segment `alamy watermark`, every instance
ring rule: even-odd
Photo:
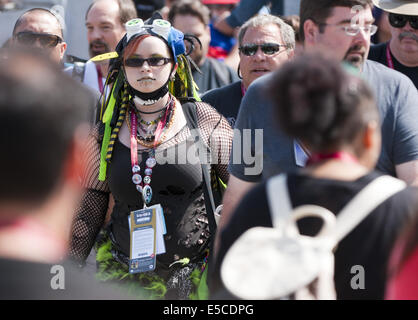
[[[50,273],[54,275],[51,279],[50,283],[51,289],[56,290],[65,290],[65,270],[63,266],[61,265],[55,265],[51,267]]]
[[[237,129],[233,129],[233,138],[231,142],[231,131],[226,129],[215,129],[210,135],[209,141],[202,137],[202,132],[198,129],[190,130],[190,134],[185,143],[178,143],[174,149],[169,147],[159,152],[157,151],[155,155],[156,160],[159,165],[170,164],[190,164],[195,165],[199,163],[215,165],[219,164],[226,165],[230,163],[235,164],[245,164],[244,175],[256,175],[261,174],[263,167],[263,129],[245,129],[241,130]],[[233,149],[231,153],[231,143],[233,144]]]
[[[354,290],[364,290],[365,288],[365,270],[363,266],[359,265],[355,265],[351,267],[350,273],[354,275],[351,279],[350,284],[351,288]]]

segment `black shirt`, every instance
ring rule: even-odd
[[[200,73],[196,70],[192,71],[193,78],[199,89],[198,91],[200,95],[204,94],[207,91],[216,88],[222,87],[238,80],[239,80],[237,73],[228,66],[222,62],[212,58],[206,58],[205,62],[199,68],[202,73]]]
[[[337,299],[384,299],[387,266],[392,247],[405,223],[413,212],[414,200],[416,196],[417,188],[407,188],[386,200],[374,210],[353,230],[343,239],[339,242],[335,255],[335,273],[334,277]],[[319,205],[337,214],[359,191],[380,174],[373,172],[354,181],[341,181],[315,178],[298,173],[288,175],[288,186],[290,198],[293,207],[308,204]],[[239,236],[252,227],[272,227],[268,202],[266,192],[266,183],[262,183],[256,187],[245,197],[231,217],[230,221],[221,234],[221,242],[219,254],[214,269],[214,292],[221,292],[222,297],[226,292],[219,278],[221,264],[225,254]],[[356,265],[364,266],[365,274],[365,290],[355,290],[351,288],[351,280],[354,275],[350,272],[351,268]],[[321,227],[319,220],[312,218],[305,218],[298,223],[301,233],[307,235],[315,235]]]
[[[234,128],[235,124],[242,98],[242,94],[241,81],[238,81],[224,87],[210,90],[201,97],[202,101],[203,101],[211,105],[221,114],[227,119],[230,125]]]
[[[369,54],[368,59],[381,63],[387,66],[389,66],[386,53],[387,47],[387,43],[379,43],[381,44],[371,46]],[[418,89],[418,67],[407,67],[402,64],[396,59],[391,52],[392,61],[393,59],[394,69],[404,74],[409,77]]]

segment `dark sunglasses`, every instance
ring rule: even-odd
[[[402,15],[390,13],[389,16],[389,21],[392,27],[397,28],[403,28],[409,20],[409,22],[412,28],[417,29],[418,29],[418,16],[414,16]]]
[[[280,50],[281,47],[286,48],[288,48],[288,46],[274,43],[265,43],[260,45],[254,44],[248,44],[244,45],[239,48],[239,51],[246,56],[251,56],[255,55],[258,50],[259,46],[260,47],[262,52],[266,55],[272,55],[276,53]]]
[[[162,66],[169,63],[171,59],[163,57],[159,57],[143,58],[134,57],[132,58],[127,58],[125,62],[125,66],[130,67],[142,67],[145,62],[147,62],[149,66],[154,66],[152,67],[158,66]]]
[[[28,31],[23,31],[25,32],[20,32],[15,35],[15,37],[20,44],[32,46],[37,41],[39,41],[40,45],[44,48],[52,48],[56,46],[60,43],[63,42],[63,39],[56,35],[45,33],[36,33]]]

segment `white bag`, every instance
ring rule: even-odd
[[[249,229],[239,237],[226,254],[221,266],[221,278],[226,288],[237,297],[244,299],[272,299],[289,298],[292,294],[295,299],[335,299],[334,276],[334,257],[333,250],[338,243],[342,239],[352,230],[371,212],[380,204],[392,195],[404,189],[407,185],[402,181],[389,176],[380,176],[365,187],[347,204],[336,218],[334,214],[322,207],[313,205],[305,205],[292,209],[287,188],[286,175],[279,175],[267,181],[267,190],[273,228],[257,227]],[[323,227],[315,237],[301,235],[298,230],[296,222],[303,217],[317,217],[323,220]]]

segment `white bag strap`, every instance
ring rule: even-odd
[[[360,191],[340,212],[337,217],[337,223],[335,233],[335,238],[337,243],[347,235],[352,230],[371,212],[379,205],[394,194],[406,188],[405,182],[390,176],[384,175],[375,179]],[[292,216],[293,208],[290,199],[287,186],[287,177],[284,173],[268,180],[266,185],[267,189],[267,194],[273,227],[282,229],[285,224],[284,222]]]
[[[272,178],[268,180],[266,185],[267,191],[267,197],[270,209],[272,224],[274,228],[281,228],[284,224],[283,222],[288,219],[292,215],[293,207],[290,201],[290,197],[288,192],[287,181],[287,174],[279,174],[281,175]]]
[[[406,183],[403,181],[387,175],[383,175],[375,179],[365,187],[341,210],[337,217],[336,233],[335,236],[338,243],[342,239],[362,221],[366,216],[387,199],[396,193],[406,188]]]

